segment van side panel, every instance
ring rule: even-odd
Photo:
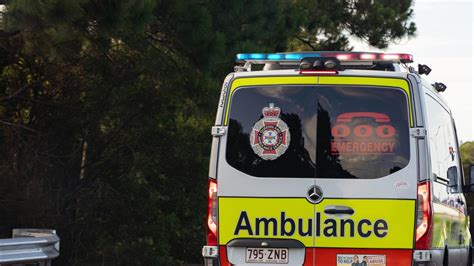
[[[427,141],[429,154],[428,159],[430,163],[430,170],[432,182],[433,230],[432,245],[433,249],[440,251],[436,255],[442,254],[440,258],[442,261],[445,249],[447,249],[449,254],[449,261],[450,265],[460,264],[465,265],[468,258],[468,249],[470,241],[466,203],[462,190],[462,176],[461,167],[459,164],[459,157],[457,140],[453,126],[450,111],[442,100],[428,88],[424,84],[423,100],[424,102],[427,132]]]

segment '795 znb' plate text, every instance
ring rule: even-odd
[[[284,264],[288,264],[289,253],[287,248],[246,248],[246,263],[265,263]]]

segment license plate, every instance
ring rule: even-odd
[[[288,264],[289,258],[289,250],[286,248],[247,248],[246,251],[246,260],[245,258],[246,263],[265,263],[284,264]]]

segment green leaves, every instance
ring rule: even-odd
[[[292,42],[292,47],[307,50],[351,50],[347,39],[350,35],[364,40],[372,46],[379,48],[387,48],[389,42],[399,40],[405,37],[409,37],[414,36],[416,29],[415,23],[409,21],[413,16],[413,11],[411,8],[412,0],[394,1],[366,1],[296,1],[296,5],[305,19],[301,26],[301,31]]]

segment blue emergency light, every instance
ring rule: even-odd
[[[285,54],[279,53],[241,53],[236,55],[236,60],[239,61],[253,60],[280,61],[289,60],[294,61],[298,61],[304,58],[305,57],[321,57],[321,53],[289,53]]]

